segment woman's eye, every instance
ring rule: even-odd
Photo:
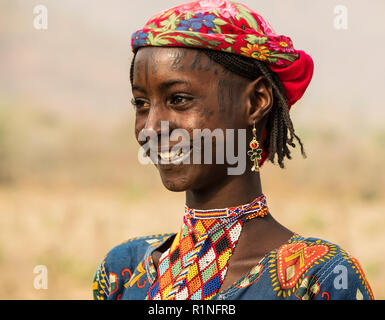
[[[136,99],[134,98],[131,100],[131,104],[135,107],[134,108],[138,110],[141,109],[146,108],[144,107],[149,107],[149,103],[144,100],[140,99]]]
[[[192,98],[190,97],[188,97],[176,95],[177,96],[173,96],[170,100],[170,104],[173,105],[183,105],[192,100]]]

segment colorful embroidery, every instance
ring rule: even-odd
[[[265,196],[263,194],[248,205],[216,210],[193,210],[185,207],[184,223],[169,249],[160,257],[158,269],[158,279],[148,292],[147,299],[155,300],[159,299],[166,300],[180,300],[193,299],[206,300],[210,299],[218,292],[226,274],[229,259],[236,245],[241,232],[244,221],[252,217],[265,216],[267,211]],[[204,219],[195,219],[197,215],[203,215]],[[222,218],[212,218],[212,216],[219,216]]]
[[[374,295],[372,290],[368,282],[364,272],[360,264],[357,259],[352,256],[345,251],[341,252],[344,257],[358,276],[359,280],[361,280],[362,285],[368,293],[371,299],[374,300]],[[360,294],[357,293],[357,297],[360,297]]]
[[[319,284],[318,280],[315,276],[311,275],[306,277],[305,277],[301,284],[297,290],[296,292],[296,296],[301,300],[312,300],[317,296],[320,291],[321,288]]]
[[[322,293],[321,298],[322,298],[326,300],[330,300],[330,296],[329,292],[326,291]]]
[[[94,299],[102,300],[107,299],[146,299],[150,290],[154,289],[159,281],[158,271],[162,269],[161,273],[168,274],[169,280],[165,277],[162,281],[166,282],[175,277],[175,286],[171,285],[168,291],[178,288],[175,293],[175,299],[183,299],[190,291],[195,293],[188,299],[201,299],[204,294],[206,299],[224,299],[228,300],[251,299],[289,299],[293,300],[358,299],[374,299],[373,294],[363,272],[356,259],[337,246],[326,241],[314,238],[304,238],[296,233],[281,247],[268,253],[243,277],[237,281],[233,285],[219,293],[215,293],[218,278],[222,281],[227,271],[226,263],[231,255],[232,242],[240,235],[239,221],[234,221],[227,226],[227,232],[219,230],[205,239],[197,252],[193,250],[197,244],[207,236],[194,233],[195,237],[185,237],[192,229],[184,228],[185,233],[172,234],[171,237],[155,236],[141,237],[127,241],[111,250],[99,266],[95,275],[93,286]],[[166,240],[172,242],[170,249],[172,253],[166,253],[162,256],[160,265],[155,269],[150,255],[156,247],[163,245]],[[337,274],[332,270],[339,265],[346,266],[348,273],[348,285],[346,289],[334,287]],[[283,283],[291,282],[290,275],[296,277],[303,272],[292,287],[286,289],[282,288],[278,275],[277,261],[280,254],[283,261],[282,268],[283,274],[288,276]],[[302,272],[301,266],[307,265],[307,261],[312,261],[312,256],[323,255],[313,262]],[[222,240],[223,232],[227,234],[228,245],[224,244],[222,250],[219,244]],[[209,219],[195,219],[203,223],[203,227],[210,228]],[[177,271],[190,264],[186,274]],[[224,255],[220,260],[216,255],[216,249]],[[328,247],[328,252],[322,255],[323,246]],[[295,265],[295,269],[291,270],[289,265]],[[179,249],[179,254],[172,254]],[[212,280],[211,285],[204,286]],[[192,252],[189,256],[185,252]],[[182,284],[178,287],[178,281]]]
[[[264,267],[262,264],[257,264],[257,265],[253,267],[251,271],[247,274],[247,276],[240,280],[235,283],[234,284],[235,287],[240,288],[245,288],[259,281],[262,271]]]
[[[293,239],[289,243],[282,246],[277,250],[270,254],[270,271],[269,271],[272,283],[273,291],[276,291],[278,297],[282,295],[283,298],[290,297],[299,287],[300,283],[303,283],[304,277],[304,273],[311,267],[332,258],[336,253],[336,246],[330,243],[325,242],[321,240],[314,242],[301,241],[300,235],[292,238]],[[302,285],[306,286],[306,282]]]
[[[103,296],[108,295],[107,292],[109,285],[105,268],[105,258],[104,258],[99,267],[95,275],[92,288],[93,290],[93,296],[95,300],[103,300],[106,298]]]
[[[357,288],[356,295],[356,300],[363,300],[363,295],[361,291],[360,292],[359,288]]]
[[[124,268],[121,272],[121,276],[124,277],[125,277],[127,273],[128,275],[128,280],[122,285],[126,288],[128,287],[130,280],[132,277],[132,273],[130,269],[128,268]]]
[[[301,275],[316,261],[328,253],[329,249],[326,245],[321,245],[308,247],[307,243],[294,243],[282,246],[278,251],[277,256],[277,266],[278,278],[280,282],[282,289],[288,289],[293,287]]]
[[[145,286],[146,282],[146,278],[142,280],[142,281],[140,284],[141,279],[146,273],[146,271],[143,265],[143,262],[141,262],[137,267],[128,284],[131,287],[136,284],[139,288],[141,288]]]
[[[109,275],[109,294],[111,294],[115,292],[118,288],[118,278],[117,274],[110,272]]]

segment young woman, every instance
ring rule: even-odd
[[[266,198],[262,191],[259,170],[267,158],[274,163],[275,156],[283,169],[285,158],[291,159],[289,146],[294,147],[297,142],[304,157],[305,153],[301,140],[295,133],[289,113],[290,108],[304,93],[312,77],[313,63],[309,55],[294,48],[290,38],[277,35],[260,15],[241,4],[225,0],[201,0],[178,6],[153,16],[142,29],[132,35],[132,45],[134,56],[131,67],[131,82],[136,116],[135,131],[137,140],[158,169],[164,186],[171,191],[186,191],[185,211],[181,213],[181,228],[177,233],[148,236],[131,239],[111,250],[102,261],[95,275],[93,290],[95,299],[317,299],[374,299],[371,289],[357,260],[337,245],[321,239],[303,237],[287,229],[274,219],[268,209]],[[206,130],[204,135],[195,135],[197,129]],[[214,133],[211,140],[205,140],[208,133]],[[192,161],[198,158],[210,161]]]

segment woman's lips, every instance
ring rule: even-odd
[[[175,151],[175,150],[163,152],[158,152],[158,155],[160,159],[160,164],[180,164],[188,158],[189,158],[192,149],[191,147],[189,148],[180,148]]]
[[[169,147],[166,149],[162,150],[160,147],[157,151],[157,149],[149,149],[147,152],[148,157],[150,152],[154,155],[157,154],[158,158],[157,157],[158,162],[157,163],[161,165],[174,164],[176,164],[174,165],[180,164],[190,156],[192,149],[193,148],[189,145],[185,146]]]

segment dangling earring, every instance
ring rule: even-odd
[[[251,171],[259,172],[259,160],[261,159],[261,155],[262,151],[259,147],[259,143],[257,140],[256,136],[255,119],[252,131],[253,135],[253,139],[251,141],[249,145],[251,149],[246,153],[250,156],[250,160],[254,162],[254,164],[252,168],[251,167]]]

